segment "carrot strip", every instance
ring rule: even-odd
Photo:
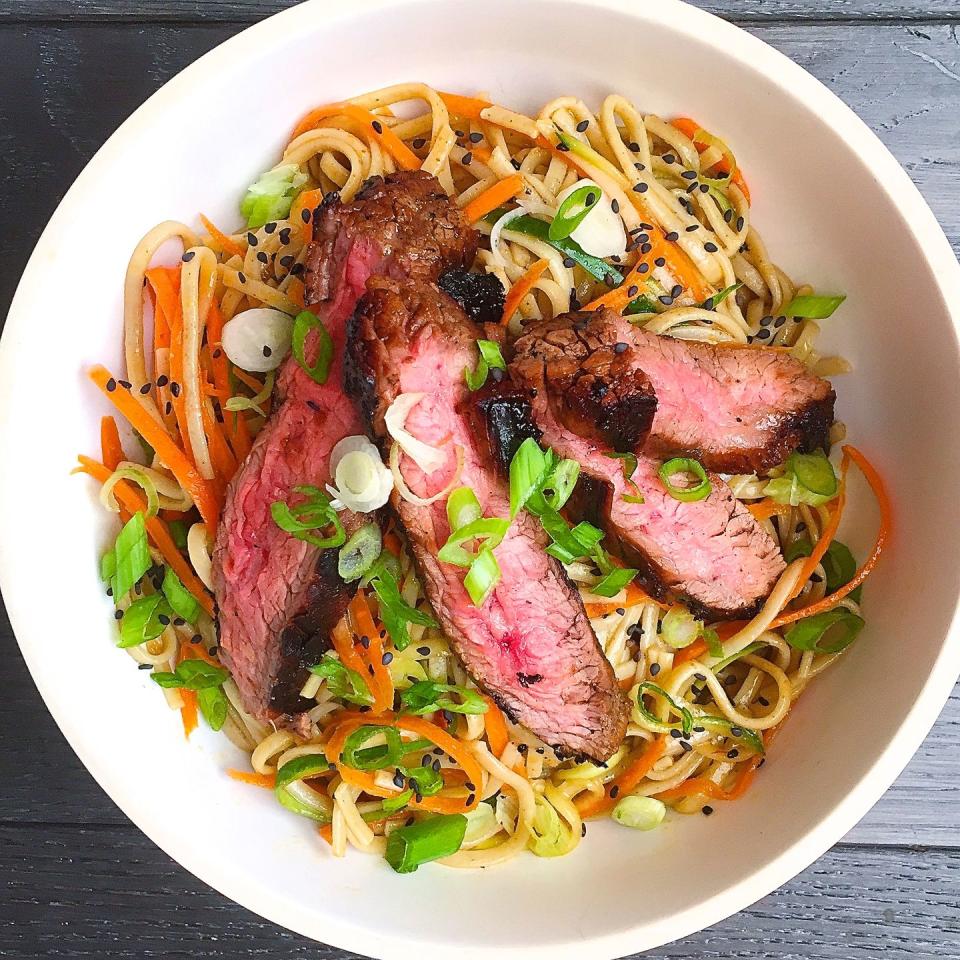
[[[711,144],[701,139],[697,140],[697,133],[708,133],[690,118],[677,118],[670,123],[693,141],[698,153],[703,154]],[[730,179],[741,191],[749,205],[751,202],[751,194],[739,168],[735,165]],[[720,173],[731,174],[731,164],[725,155],[713,165]]]
[[[523,175],[517,173],[498,182],[477,196],[463,208],[464,217],[471,223],[475,223],[495,209],[518,195],[523,191],[525,183]]]
[[[523,299],[533,288],[537,282],[550,265],[548,259],[542,258],[531,265],[520,278],[511,288],[505,299],[501,323],[505,327],[509,322],[519,307]]]
[[[306,290],[304,282],[297,278],[293,278],[288,285],[286,291],[286,295],[296,306],[302,310],[306,308],[305,299]]]
[[[631,762],[625,769],[606,785],[603,797],[590,796],[586,801],[575,803],[582,817],[591,817],[606,813],[615,806],[617,797],[627,795],[647,774],[664,753],[666,748],[666,737],[660,737],[650,742]],[[615,796],[610,796],[612,790]]]
[[[369,643],[367,650],[368,668],[366,672],[374,681],[374,701],[372,709],[377,712],[392,709],[394,697],[394,685],[390,674],[383,663],[384,649],[380,632],[374,622],[365,594],[359,590],[348,606],[351,625],[357,638],[367,636]]]
[[[692,643],[688,646],[677,651],[674,657],[673,666],[677,667],[690,660],[695,659],[707,652],[707,643],[701,638]]]
[[[402,549],[402,543],[398,535],[394,531],[390,531],[383,537],[383,545],[386,550],[395,556],[399,556]]]
[[[608,613],[614,612],[618,609],[642,603],[655,603],[664,610],[666,605],[654,599],[635,583],[630,583],[626,589],[626,597],[621,601],[613,601],[606,603],[599,602],[586,604],[585,607],[588,617],[593,618]]]
[[[318,829],[319,834],[328,844],[332,844],[332,824],[329,823],[321,825]]]
[[[481,111],[490,107],[491,103],[481,99],[443,92],[437,92],[451,114],[456,116],[477,121],[482,120]]]
[[[319,189],[302,191],[293,202],[288,220],[300,228],[304,241],[308,242],[312,239],[313,231],[312,216],[313,212],[323,201],[323,191]],[[303,216],[304,211],[309,211],[311,215],[306,221]]]
[[[230,254],[243,257],[245,254],[245,248],[239,243],[221,231],[204,215],[200,214],[199,219],[214,241],[226,252]]]
[[[185,644],[181,643],[178,653],[178,662],[191,659],[201,660],[209,665],[217,667],[223,666],[207,652],[201,643],[193,644],[194,643]]]
[[[101,450],[103,463],[111,472],[117,469],[118,464],[126,459],[119,437],[119,433],[115,419],[108,415],[101,418]]]
[[[97,365],[90,371],[89,376],[118,410],[155,450],[160,459],[172,472],[183,488],[189,492],[211,534],[215,529],[220,507],[212,486],[201,476],[194,466],[165,430],[126,389],[118,387],[115,380],[104,366]],[[112,382],[114,389],[107,389]]]
[[[867,480],[878,502],[881,513],[881,523],[874,546],[865,562],[861,565],[851,580],[832,594],[813,604],[804,608],[783,613],[774,620],[772,626],[777,627],[808,617],[832,608],[841,600],[854,590],[866,579],[876,566],[891,534],[892,528],[892,505],[884,483],[878,471],[856,447],[848,444],[843,447],[844,465],[850,460],[854,461]],[[834,515],[817,546],[826,538],[831,527],[830,540],[835,535],[842,503],[842,494]],[[819,555],[824,556],[826,545]]]
[[[204,430],[208,440],[208,445],[212,463],[220,486],[225,487],[235,472],[238,465],[228,445],[220,424],[209,412],[206,404],[201,404],[201,414]]]
[[[232,769],[227,769],[228,776],[237,781],[248,784],[272,790],[275,786],[275,773],[261,774],[255,772]]]
[[[485,696],[483,698],[488,708],[484,718],[486,737],[492,753],[499,758],[503,753],[509,742],[509,734],[504,715],[492,698]]]
[[[770,518],[775,515],[785,515],[789,513],[790,509],[789,505],[780,504],[768,498],[754,503],[746,504],[747,508],[757,521],[762,521]]]
[[[164,558],[185,586],[198,601],[206,612],[212,616],[214,612],[213,599],[187,562],[180,553],[169,532],[167,525],[157,517],[146,517],[145,522],[148,535]],[[146,510],[145,501],[127,481],[120,481],[113,487],[113,492],[121,506],[131,514]],[[109,478],[111,471],[101,464],[87,457],[79,456],[82,471],[102,483]]]
[[[184,704],[181,709],[181,719],[185,737],[187,740],[198,725],[197,694],[195,691],[184,688],[180,690],[181,697],[183,698]]]
[[[357,653],[352,636],[342,618],[331,632],[331,639],[335,650],[344,666],[355,671],[363,676],[365,680],[369,683],[370,676],[363,661]]]

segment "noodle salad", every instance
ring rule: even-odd
[[[299,120],[279,162],[248,188],[239,209],[245,225],[162,222],[137,243],[125,276],[122,377],[98,366],[89,375],[116,411],[102,420],[100,460],[82,456],[77,469],[97,480],[102,506],[117,515],[123,528],[101,562],[102,578],[114,602],[119,646],[150,674],[190,735],[202,719],[249,755],[249,769],[227,771],[235,779],[273,791],[282,806],[315,822],[335,857],[352,848],[382,856],[401,873],[433,860],[455,867],[491,866],[529,850],[537,856],[563,856],[582,842],[588,820],[608,817],[629,828],[654,829],[668,813],[706,813],[745,794],[796,700],[810,681],[842,655],[864,626],[860,591],[890,535],[890,507],[880,476],[836,422],[830,431],[840,455],[796,454],[766,473],[724,478],[778,547],[787,565],[757,615],[747,621],[703,622],[681,604],[661,602],[615,572],[624,564],[613,548],[602,569],[591,554],[562,558],[631,711],[624,741],[605,763],[563,755],[514,722],[468,675],[433,616],[401,527],[328,540],[360,586],[299,693],[310,703],[306,727],[277,726],[250,715],[220,654],[211,552],[229,485],[276,406],[275,369],[290,351],[303,364],[305,281],[314,212],[332,190],[349,202],[369,178],[419,168],[431,174],[483,238],[474,269],[496,277],[504,287],[503,342],[507,346],[533,322],[577,310],[612,309],[646,331],[677,339],[788,353],[821,378],[849,372],[847,361],[817,351],[820,325],[843,301],[797,283],[773,261],[751,219],[749,184],[728,144],[690,119],[660,119],[611,94],[596,113],[574,96],[557,97],[531,117],[487,101],[410,82],[317,108]],[[872,550],[858,562],[838,537],[851,465],[863,473],[879,503],[882,523]],[[294,537],[336,519],[337,503],[322,493],[327,477],[318,477],[308,507],[273,519]],[[372,483],[401,490],[396,465],[377,461]],[[503,364],[493,344],[469,379]],[[257,334],[245,334],[235,317],[255,325]]]

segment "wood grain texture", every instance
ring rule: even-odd
[[[314,943],[268,923],[229,902],[187,873],[137,832],[114,827],[72,829],[47,826],[41,829],[0,827],[0,871],[6,879],[7,899],[0,923],[0,957],[126,958],[201,956],[205,958],[267,957],[277,960],[312,957],[327,960],[348,960],[356,955]],[[697,935],[643,956],[649,960],[700,958],[704,960],[763,960],[771,957],[816,960],[914,960],[937,957],[946,960],[960,959],[960,917],[956,905],[960,876],[960,854],[955,852],[836,848],[780,890],[750,908]]]
[[[0,22],[80,21],[187,22],[251,22],[295,5],[298,0],[150,0],[0,0]],[[743,23],[770,22],[781,20],[800,22],[836,21],[922,21],[960,19],[960,2],[956,0],[905,0],[895,3],[891,0],[693,0],[695,5],[725,18]]]
[[[0,730],[17,732],[12,749],[0,749],[0,957],[131,958],[186,956],[349,959],[350,955],[285,932],[227,901],[181,869],[141,835],[106,797],[70,751],[32,686],[0,608],[0,654],[4,659]],[[0,0],[0,263],[0,319],[4,314],[21,268],[46,219],[87,159],[128,113],[165,79],[246,23],[293,4],[288,0]],[[648,957],[833,960],[960,958],[960,686],[937,725],[895,786],[844,842],[790,884],[742,914]],[[896,154],[930,202],[954,244],[960,250],[960,209],[956,188],[960,159],[956,117],[960,116],[960,0],[704,0],[698,5],[737,20],[810,70],[859,112]]]

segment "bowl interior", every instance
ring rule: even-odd
[[[867,131],[817,86],[753,39],[680,4],[485,1],[481,17],[446,2],[360,2],[336,14],[318,0],[240,37],[162,92],[97,159],[64,203],[28,270],[3,339],[0,418],[3,463],[23,465],[0,480],[4,592],[24,652],[50,708],[87,765],[135,822],[188,868],[255,910],[325,941],[381,956],[438,955],[452,943],[467,957],[500,946],[571,955],[592,938],[607,956],[650,947],[705,925],[763,895],[833,843],[886,787],[927,730],[957,670],[956,648],[944,647],[959,583],[956,511],[949,508],[946,483],[960,459],[957,347],[953,321],[937,279],[956,288],[956,266],[928,210]],[[898,526],[888,554],[866,589],[867,628],[856,646],[805,693],[753,789],[736,804],[720,805],[714,817],[673,817],[652,835],[596,824],[575,854],[555,862],[524,856],[493,872],[424,871],[398,878],[381,861],[355,854],[336,862],[310,824],[283,811],[269,794],[234,783],[222,771],[243,761],[224,740],[199,734],[188,744],[148,678],[113,647],[110,609],[96,578],[96,556],[113,531],[84,478],[68,476],[77,453],[96,451],[99,416],[107,410],[83,373],[95,361],[119,367],[122,277],[132,246],[150,226],[168,217],[194,223],[198,211],[232,226],[242,189],[275,159],[297,116],[313,105],[410,78],[461,92],[485,91],[501,102],[531,111],[558,94],[576,94],[595,107],[607,92],[619,91],[646,112],[692,115],[732,144],[755,196],[754,219],[775,261],[794,277],[850,296],[838,317],[824,323],[823,344],[853,361],[855,374],[837,380],[839,417],[889,482]],[[857,485],[841,536],[863,557],[877,525],[867,488]],[[54,564],[72,574],[57,578],[57,605],[69,613],[68,627],[51,630],[42,609]],[[24,481],[32,486],[31,503],[56,504],[56,528],[40,532],[24,501]],[[53,287],[74,291],[71,311],[48,310]],[[176,810],[197,811],[188,832]]]

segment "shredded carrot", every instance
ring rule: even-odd
[[[694,144],[698,152],[702,154],[710,147],[709,143],[697,139],[697,133],[707,133],[697,123],[689,118],[678,118],[670,122],[672,125],[686,135]],[[739,168],[735,167],[730,179],[733,184],[737,185],[743,194],[748,204],[751,204],[751,194]],[[720,173],[731,174],[731,163],[724,155],[720,160],[713,165]]]
[[[332,824],[329,823],[321,825],[318,829],[318,833],[328,844],[332,844]]]
[[[223,666],[207,652],[202,643],[181,643],[178,652],[178,663],[186,660],[193,659],[201,660],[209,665],[217,667]]]
[[[475,789],[465,796],[451,796],[437,795],[411,801],[411,807],[437,813],[463,813],[475,808],[479,802],[479,786],[482,782],[482,769],[468,745],[451,736],[435,724],[418,717],[393,715],[390,711],[377,714],[344,713],[343,718],[331,733],[324,752],[329,762],[336,764],[343,780],[362,789],[373,796],[384,797],[395,797],[400,791],[382,788],[377,785],[373,774],[355,769],[339,762],[346,739],[354,730],[367,725],[388,725],[416,734],[430,740],[458,763]]]
[[[98,365],[90,371],[89,376],[118,410],[153,448],[161,460],[173,473],[180,484],[191,496],[211,534],[215,529],[219,514],[220,506],[211,484],[201,476],[194,466],[165,430],[133,396],[130,391],[116,385],[116,381],[105,367]],[[114,384],[113,389],[108,389],[108,383]]]
[[[850,581],[832,594],[805,608],[786,612],[777,617],[771,626],[778,627],[820,613],[833,607],[862,583],[876,566],[891,534],[892,526],[892,505],[881,476],[858,448],[848,444],[843,447],[844,457],[844,469],[849,460],[855,462],[867,480],[879,504],[881,515],[881,523],[873,549]],[[841,497],[834,515],[817,545],[827,537],[829,528],[833,527],[830,538],[835,534],[842,503]],[[819,557],[827,551],[825,546]]]
[[[305,242],[309,242],[312,238],[313,232],[313,213],[322,202],[324,194],[321,189],[302,191],[293,202],[289,216],[289,222],[299,225]],[[303,215],[303,211],[309,211],[311,215],[309,219],[305,221]]]
[[[208,231],[215,242],[224,251],[232,255],[243,257],[245,254],[245,248],[239,243],[221,231],[204,215],[200,214],[199,218],[207,231]]]
[[[262,774],[250,771],[244,771],[233,769],[227,769],[227,774],[233,779],[240,782],[272,790],[275,786],[275,773],[266,774]]]
[[[699,638],[688,646],[677,651],[674,657],[673,666],[675,668],[690,660],[696,659],[708,651],[707,643],[703,638]],[[742,621],[728,621],[717,625],[714,629],[718,638],[722,642],[729,639],[746,624]]]
[[[518,173],[499,181],[476,197],[463,208],[463,213],[468,222],[475,223],[495,209],[521,193],[526,185],[522,174]]]
[[[383,662],[384,650],[380,631],[375,624],[364,592],[359,590],[348,606],[351,625],[357,638],[368,637],[369,644],[366,650],[368,668],[363,675],[374,681],[374,702],[372,708],[376,712],[392,709],[394,697],[394,685],[390,674]]]
[[[370,677],[366,670],[366,666],[358,654],[354,645],[353,638],[342,618],[334,628],[331,634],[331,638],[334,648],[343,664],[363,676],[364,680],[369,682]]]
[[[399,556],[402,549],[402,543],[398,535],[394,531],[390,531],[384,535],[383,541],[383,545],[386,550],[395,556]]]
[[[673,788],[654,795],[665,802],[696,795],[703,795],[716,800],[727,800],[731,799],[730,793],[712,781],[704,777],[693,777]]]
[[[443,92],[439,92],[439,96],[446,106],[449,112],[456,116],[477,121],[481,120],[481,111],[490,107],[491,103],[481,99]]]
[[[484,722],[487,741],[493,754],[499,758],[503,753],[509,742],[509,735],[504,715],[492,698],[488,696],[482,696],[487,706],[487,711],[484,716]]]
[[[148,535],[164,558],[185,586],[198,601],[206,612],[212,616],[214,612],[213,600],[202,583],[182,556],[175,544],[164,521],[156,517],[147,517],[145,522]],[[127,481],[119,481],[113,490],[119,504],[131,514],[146,510],[145,500]],[[79,456],[80,470],[102,483],[109,478],[111,471],[101,464],[87,457]]]
[[[120,440],[118,428],[115,419],[108,415],[101,418],[101,450],[103,463],[111,472],[115,470],[120,462],[126,459]]]
[[[327,105],[314,109],[304,116],[294,129],[293,139],[313,128],[322,120],[338,115],[348,117],[361,124],[365,129],[369,128],[371,134],[403,170],[415,170],[420,168],[422,162],[405,143],[387,126],[376,116],[358,105],[348,102],[340,102]]]
[[[666,748],[666,737],[658,737],[638,753],[626,768],[605,786],[604,796],[600,797],[590,796],[584,801],[578,801],[576,805],[582,817],[591,817],[606,813],[615,806],[617,797],[627,795],[647,774],[664,753]],[[611,798],[611,791],[616,788],[615,795]]]
[[[505,299],[501,322],[503,326],[507,325],[520,305],[523,299],[533,288],[537,282],[550,265],[548,259],[542,258],[531,265],[520,278],[511,288]]]
[[[778,503],[768,498],[754,503],[750,503],[746,505],[751,514],[759,521],[768,519],[775,515],[785,515],[789,513],[791,508],[787,505]]]
[[[218,421],[210,415],[206,405],[201,404],[201,416],[205,434],[208,440],[208,446],[212,464],[216,475],[215,481],[219,488],[224,488],[235,472],[238,466],[233,454],[228,445],[222,429]]]
[[[302,310],[306,308],[305,299],[306,290],[304,282],[297,278],[293,278],[288,285],[285,292],[287,296],[296,306]]]
[[[193,731],[197,728],[198,722],[197,699],[197,693],[191,689],[180,689],[180,694],[183,699],[183,705],[181,708],[181,719],[185,737],[189,738]]]

